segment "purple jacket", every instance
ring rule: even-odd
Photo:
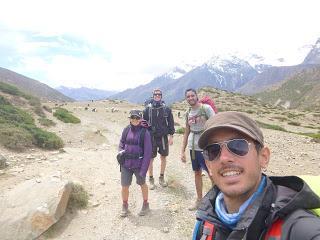
[[[122,165],[128,169],[140,169],[139,175],[143,177],[145,177],[148,169],[151,158],[152,151],[151,138],[150,134],[148,130],[145,131],[144,140],[144,149],[141,148],[139,144],[134,145],[130,144],[126,144],[126,140],[128,142],[134,142],[139,143],[142,126],[136,126],[130,125],[130,128],[127,135],[127,139],[125,139],[125,130],[123,130],[119,145],[119,151],[124,150],[125,150],[125,153],[132,154],[139,154],[144,157],[140,159],[139,158],[133,159],[126,159],[124,165]]]

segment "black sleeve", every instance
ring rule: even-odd
[[[143,119],[147,121],[149,121],[149,107],[146,107],[143,111]]]
[[[168,108],[168,131],[169,129],[168,133],[171,135],[173,135],[175,133],[174,122],[173,116],[172,112],[170,108]]]
[[[283,226],[283,235],[287,235],[286,238],[282,238],[280,239],[297,240],[320,240],[320,217],[316,216],[311,213],[304,210],[299,210],[295,212],[285,221],[285,222]]]

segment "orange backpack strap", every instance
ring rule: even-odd
[[[204,223],[203,230],[203,234],[200,240],[213,240],[213,238],[215,231],[214,224],[213,224],[209,222],[205,221]]]
[[[280,240],[281,238],[282,230],[282,226],[284,222],[283,219],[279,219],[275,221],[269,229],[266,234],[264,240]]]

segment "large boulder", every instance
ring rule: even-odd
[[[72,188],[70,183],[63,181],[59,178],[55,177],[48,177],[50,178],[32,179],[24,182],[18,185],[14,188],[0,194],[0,240],[24,240],[35,239],[44,232],[51,226],[58,221],[65,212],[66,208]]]

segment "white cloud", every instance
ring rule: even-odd
[[[274,0],[263,1],[247,0],[238,1],[234,0],[217,1],[211,0],[160,1],[142,0],[133,1],[125,0],[58,1],[31,0],[27,1],[11,0],[1,3],[2,13],[0,17],[1,47],[15,49],[15,56],[24,65],[14,66],[8,59],[8,67],[53,86],[61,85],[70,86],[84,86],[108,89],[124,89],[148,82],[179,62],[187,62],[197,58],[205,59],[216,53],[235,51],[257,53],[271,59],[282,57],[290,64],[296,64],[303,59],[306,50],[303,46],[314,43],[320,36],[318,25],[320,18],[318,11],[320,5],[317,0],[278,1]],[[35,36],[54,37],[60,42],[31,41],[30,34]],[[81,41],[86,44],[72,47],[72,40],[65,41],[64,35],[70,36],[75,40]],[[1,56],[0,58],[13,59],[13,56]],[[60,47],[60,52],[51,52]]]

